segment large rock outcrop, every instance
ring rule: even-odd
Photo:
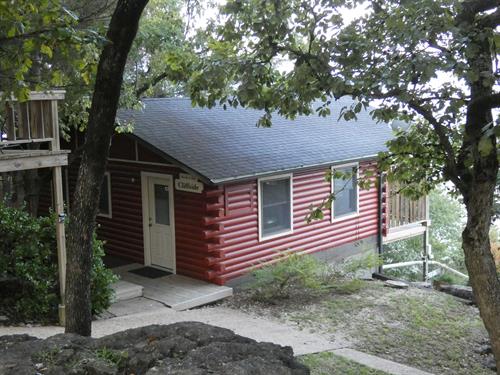
[[[57,374],[79,375],[116,374],[159,374],[191,375],[212,374],[243,375],[285,374],[296,375],[309,374],[309,370],[294,359],[292,349],[269,343],[261,343],[235,334],[230,330],[195,322],[185,322],[169,325],[155,325],[127,330],[97,339],[68,334],[60,334],[43,340],[24,335],[4,336],[0,338],[0,374],[10,375]]]

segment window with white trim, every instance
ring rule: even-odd
[[[103,181],[101,186],[101,190],[99,204],[98,208],[99,210],[99,216],[111,218],[112,217],[111,202],[111,187],[110,174],[109,172],[105,172]]]
[[[358,214],[359,207],[358,196],[359,192],[358,185],[358,164],[350,165],[338,166],[332,167],[333,176],[332,181],[332,190],[335,198],[332,203],[332,219],[336,219]]]
[[[259,222],[260,238],[265,239],[286,234],[292,232],[292,182],[291,175],[260,179],[259,182]]]

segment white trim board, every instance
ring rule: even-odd
[[[158,178],[168,180],[171,188],[171,193],[169,194],[170,204],[170,213],[172,232],[172,249],[174,257],[173,267],[172,271],[175,275],[176,271],[176,249],[175,226],[174,191],[174,181],[173,176],[169,174],[165,174],[141,171],[141,200],[143,223],[143,237],[144,259],[144,264],[148,266],[157,267],[151,264],[150,244],[149,227],[149,218],[148,183],[148,178]]]
[[[334,191],[334,181],[333,174],[334,170],[338,169],[349,168],[356,168],[356,211],[351,213],[345,214],[336,218],[335,214],[334,205],[334,201],[332,201],[330,209],[331,211],[331,223],[336,223],[345,220],[354,218],[359,216],[360,211],[359,202],[359,186],[358,182],[359,178],[359,165],[358,161],[353,163],[349,163],[336,165],[331,165],[332,176],[330,184],[331,192],[333,195]]]
[[[106,213],[98,213],[98,217],[112,218],[112,204],[111,185],[111,180],[110,173],[111,172],[107,171],[104,174],[104,179],[108,180],[107,181],[107,185],[108,203],[108,212]],[[100,201],[99,204],[100,206]]]
[[[258,232],[259,242],[277,238],[280,237],[294,233],[293,232],[293,223],[294,219],[293,214],[293,205],[294,201],[293,196],[293,173],[284,174],[260,178],[257,181],[258,208]],[[286,231],[263,237],[262,233],[262,199],[261,182],[266,181],[281,180],[289,178],[290,198],[290,229]]]

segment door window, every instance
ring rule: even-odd
[[[170,225],[170,221],[169,196],[169,190],[167,185],[159,184],[154,184],[155,206],[155,223],[163,225]]]

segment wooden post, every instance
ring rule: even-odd
[[[377,206],[377,218],[378,222],[377,239],[377,247],[379,259],[380,262],[382,260],[383,252],[383,203],[384,193],[383,195],[384,189],[384,172],[379,172],[378,180],[377,201],[378,205]],[[378,273],[383,273],[382,263],[380,263],[378,267]]]
[[[59,319],[60,325],[65,326],[65,306],[66,260],[65,231],[64,223],[65,219],[63,195],[61,166],[53,167],[54,200],[54,208],[57,215],[56,232],[58,259],[58,266],[60,289]]]
[[[59,166],[53,168],[53,181],[54,203],[54,209],[57,215],[56,232],[58,259],[58,266],[60,289],[59,320],[60,325],[64,326],[66,318],[65,313],[65,300],[66,278],[66,255],[65,232],[64,222],[65,220],[62,172],[62,168]],[[52,151],[61,149],[60,148],[57,100],[51,100],[52,138],[51,147]]]
[[[425,220],[423,224],[427,228],[423,234],[423,282],[427,281],[429,271],[428,266],[429,268],[429,257],[430,253],[429,234],[430,219],[429,202],[429,198],[428,194],[425,198]]]

